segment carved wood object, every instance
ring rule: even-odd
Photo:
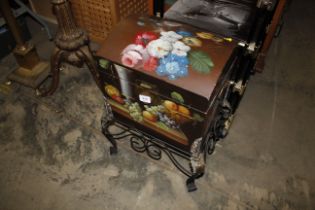
[[[51,57],[51,68],[52,82],[48,90],[47,90],[40,95],[44,96],[48,96],[53,94],[58,87],[59,83],[60,64],[64,62],[71,64],[78,67],[82,67],[85,62],[91,72],[96,83],[99,84],[99,75],[96,70],[96,66],[93,59],[91,51],[89,47],[89,40],[87,34],[80,28],[76,24],[74,20],[68,0],[52,0],[51,2],[53,6],[53,12],[56,16],[58,24],[58,30],[57,34],[55,38],[55,42],[56,46],[53,53]]]

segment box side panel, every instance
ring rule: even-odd
[[[205,121],[205,115],[204,113],[185,104],[185,100],[193,97],[188,93],[184,94],[178,90],[174,90],[172,86],[161,86],[156,80],[152,80],[138,75],[133,71],[123,67],[109,63],[104,67],[99,66],[103,94],[107,97],[117,119],[137,129],[145,131],[176,147],[189,152],[190,144],[196,139],[201,137],[203,125]]]

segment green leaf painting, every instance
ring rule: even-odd
[[[99,61],[99,65],[103,68],[106,69],[108,67],[109,63],[109,61],[104,59],[100,59]]]
[[[173,91],[171,94],[172,99],[173,99],[178,102],[180,103],[184,103],[184,99],[181,94],[180,94],[177,92]]]
[[[205,53],[201,51],[193,51],[189,53],[189,59],[190,63],[192,66],[193,70],[195,70],[200,73],[206,74],[210,73],[212,69],[214,66],[214,64],[211,58]]]
[[[193,115],[193,119],[198,122],[203,122],[204,120],[205,119],[198,114],[199,113],[194,113]]]

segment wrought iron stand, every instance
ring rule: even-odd
[[[165,142],[150,135],[129,127],[126,125],[115,121],[112,112],[111,108],[109,104],[105,98],[104,112],[101,120],[102,132],[110,142],[112,145],[110,148],[110,154],[112,155],[117,154],[118,150],[117,143],[116,141],[122,139],[129,139],[131,148],[137,152],[142,153],[146,152],[149,157],[155,160],[161,160],[163,152],[168,157],[178,170],[188,177],[186,181],[186,185],[189,192],[197,190],[197,188],[195,184],[195,180],[203,176],[205,168],[205,162],[207,154],[211,155],[214,150],[216,140],[213,136],[209,134],[206,138],[200,138],[196,140],[192,143],[190,154],[182,152],[177,149],[165,144]],[[116,126],[120,128],[122,132],[114,133],[110,132],[110,126]],[[186,166],[182,163],[186,163]]]

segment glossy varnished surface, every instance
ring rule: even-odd
[[[221,43],[217,43],[211,40],[202,39],[198,38],[202,41],[202,47],[192,47],[192,50],[199,50],[208,54],[212,60],[214,64],[212,71],[208,74],[201,74],[195,71],[189,65],[189,76],[170,81],[167,77],[162,77],[153,72],[144,71],[140,65],[133,68],[134,69],[164,81],[168,83],[184,89],[206,98],[209,99],[215,86],[216,85],[221,74],[237,43],[225,41]],[[145,17],[141,17],[141,22],[145,22],[145,26],[137,25],[138,17],[132,17],[119,23],[112,31],[105,42],[103,42],[101,47],[97,54],[98,56],[103,57],[116,63],[121,64],[121,53],[126,46],[134,42],[136,34],[140,32],[152,31],[158,34],[162,31],[175,31],[182,30],[191,32],[195,34],[195,32],[201,32],[200,30],[181,24],[178,26],[171,26],[163,20],[159,21],[158,20]]]

